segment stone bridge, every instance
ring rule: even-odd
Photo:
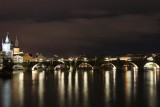
[[[131,60],[133,61],[117,60],[108,61],[100,60],[75,60],[69,61],[71,60],[57,61],[57,60],[41,62],[25,62],[21,64],[26,70],[35,70],[39,69],[48,70],[59,70],[57,69],[66,70],[78,70],[76,69],[83,70],[94,70],[92,69],[99,70],[121,70],[125,69],[130,70],[134,69],[137,70],[148,69],[146,68],[153,69],[159,69],[160,61],[157,60],[153,61],[149,61],[145,59],[140,59],[142,60]],[[15,64],[15,66],[13,68],[17,66]]]

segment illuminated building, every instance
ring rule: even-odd
[[[32,56],[28,53],[25,53],[23,57],[23,62],[25,62],[32,61],[33,60]]]
[[[19,47],[19,43],[17,37],[17,35],[15,41],[15,42],[13,50],[13,62],[16,63],[22,63],[23,61],[23,53]]]
[[[38,62],[42,62],[47,60],[47,58],[42,54],[37,53],[35,60]]]
[[[19,43],[17,37],[16,38],[14,46],[13,43],[12,44],[10,37],[9,39],[9,34],[7,31],[7,35],[4,42],[3,43],[3,38],[2,41],[2,52],[6,53],[5,54],[5,57],[10,58],[12,58],[14,63],[22,63],[23,59],[23,58],[22,55],[23,57],[23,52],[21,51],[19,47]]]
[[[9,38],[9,34],[8,32],[5,40],[4,43],[2,38],[2,52],[5,52],[5,56],[8,58],[11,58],[12,56],[12,52],[13,54],[12,49],[12,44],[10,39]]]
[[[22,55],[23,57],[23,52],[21,51],[19,47],[19,43],[17,37],[16,38],[14,46],[13,43],[12,44],[10,37],[9,39],[9,34],[8,32],[4,42],[3,43],[3,38],[2,41],[2,52],[6,53],[5,54],[5,57],[13,59],[13,62],[16,63],[22,63],[23,62],[23,58]]]
[[[19,46],[19,43],[16,35],[16,38],[13,50],[13,55],[19,55],[24,53],[20,50]]]
[[[16,63],[22,63],[23,61],[23,56],[19,55],[14,55],[13,58],[13,62]]]

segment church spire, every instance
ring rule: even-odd
[[[7,37],[6,35],[5,43],[9,43],[10,42],[9,39],[9,32],[7,32]]]
[[[19,42],[18,41],[17,37],[16,35],[15,46],[16,47],[18,47]]]

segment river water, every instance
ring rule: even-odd
[[[28,72],[20,71],[13,71],[13,78],[0,78],[0,107],[160,107],[160,71],[84,71],[67,72],[57,71],[32,71]]]

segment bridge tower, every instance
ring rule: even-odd
[[[2,41],[2,51],[6,53],[5,54],[7,58],[11,58],[12,56],[12,52],[13,54],[12,49],[12,45],[14,44],[12,44],[10,39],[9,38],[9,33],[7,31],[7,35],[4,42],[3,43],[3,38]]]

